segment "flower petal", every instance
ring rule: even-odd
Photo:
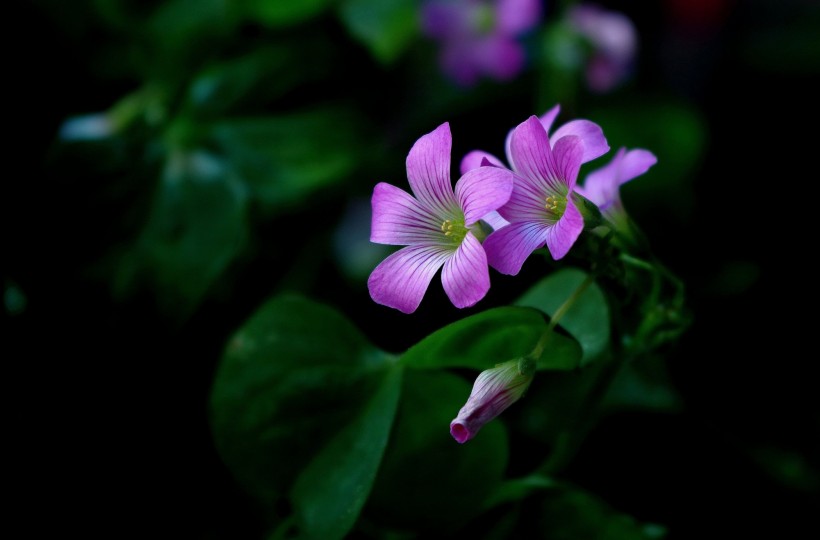
[[[532,180],[542,180],[553,189],[557,189],[555,174],[551,167],[552,159],[552,152],[547,134],[537,117],[532,116],[515,128],[510,139],[510,156],[514,171],[525,178]]]
[[[382,182],[375,186],[371,200],[372,210],[370,242],[394,245],[408,245],[428,242],[440,235],[441,220],[434,216],[411,196],[403,190],[392,185]]]
[[[508,35],[516,35],[524,32],[534,27],[539,23],[541,16],[541,0],[498,0],[496,3],[496,29],[499,31]]]
[[[452,249],[440,246],[422,245],[405,247],[389,256],[373,270],[368,280],[368,288],[372,299],[377,303],[388,306],[409,314],[415,311],[420,303],[433,277],[438,270],[453,253]]]
[[[657,159],[655,155],[648,151],[643,149],[635,149],[627,152],[623,157],[618,174],[618,183],[621,185],[630,180],[647,172],[649,168],[657,163]]]
[[[473,150],[464,156],[460,165],[460,171],[462,175],[471,170],[482,166],[483,159],[486,159],[493,165],[500,167],[507,167],[498,158],[491,154],[480,150]]]
[[[494,231],[506,226],[509,225],[509,221],[505,220],[497,211],[493,211],[481,217],[481,220],[491,227]]]
[[[464,222],[467,227],[471,226],[489,212],[497,209],[508,201],[513,188],[513,174],[509,169],[490,166],[484,166],[468,171],[456,182],[455,194],[459,204],[464,213]]]
[[[468,232],[461,244],[452,256],[445,262],[442,274],[442,284],[447,295],[455,306],[459,308],[471,307],[485,296],[490,286],[490,281],[486,253],[481,244],[472,233]]]
[[[556,143],[552,152],[552,163],[549,165],[557,181],[566,185],[571,192],[575,185],[582,161],[584,150],[584,145],[582,141],[579,137],[572,135],[561,137]]]
[[[457,207],[450,178],[450,157],[452,141],[449,124],[445,122],[433,131],[419,138],[410,150],[406,160],[406,165],[409,183],[414,194],[421,204],[437,214],[447,214]]]
[[[543,126],[546,132],[549,133],[553,124],[555,119],[560,112],[560,105],[556,104],[553,108],[550,109],[542,115],[539,119]]]
[[[490,234],[484,242],[483,246],[486,252],[489,265],[505,275],[517,275],[524,262],[534,250],[544,245],[550,227],[542,223],[534,222],[519,222],[513,223]]]
[[[584,223],[583,216],[571,200],[567,200],[567,203],[565,211],[561,218],[552,226],[548,230],[546,237],[546,243],[552,256],[556,260],[563,258],[571,248],[584,228]]]
[[[481,68],[482,72],[497,80],[508,80],[514,77],[523,69],[525,62],[525,53],[522,45],[507,36],[501,35],[490,35],[472,43],[472,49],[474,63]]]
[[[608,152],[610,148],[603,133],[602,129],[599,125],[587,120],[573,120],[563,125],[550,135],[550,139],[553,145],[553,149],[558,140],[563,137],[571,135],[577,136],[582,140],[584,149],[582,160],[582,164],[590,161]]]
[[[513,191],[508,202],[499,209],[499,214],[509,222],[530,221],[543,221],[548,218],[545,208],[545,204],[549,191],[547,184],[542,181],[532,179],[518,175],[514,175]]]

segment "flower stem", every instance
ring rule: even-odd
[[[540,359],[552,333],[560,320],[575,303],[594,280],[594,274],[588,274],[584,280],[562,304],[558,308],[550,319],[549,323],[531,352],[526,357],[536,362]]]

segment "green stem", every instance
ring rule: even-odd
[[[551,318],[546,328],[531,352],[526,356],[536,362],[540,359],[552,333],[560,320],[575,303],[594,280],[594,274],[588,274],[584,280],[573,292],[559,307]]]

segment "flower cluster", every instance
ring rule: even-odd
[[[540,117],[531,116],[508,133],[505,146],[507,163],[487,152],[475,150],[465,155],[460,164],[460,177],[453,188],[450,176],[452,139],[449,124],[445,123],[418,140],[407,155],[406,168],[412,195],[388,183],[377,183],[372,196],[371,242],[405,246],[385,259],[372,272],[367,282],[372,300],[410,314],[417,309],[431,281],[440,268],[444,291],[457,308],[471,307],[483,298],[490,288],[489,266],[507,275],[516,275],[532,252],[545,246],[556,261],[566,256],[585,228],[604,224],[616,231],[627,223],[619,193],[620,185],[646,172],[657,160],[648,150],[621,148],[609,164],[589,174],[583,186],[577,182],[581,165],[602,156],[610,149],[601,127],[586,119],[573,120],[553,130],[552,126],[560,111],[558,104]],[[529,384],[532,374],[507,365],[481,373],[468,402],[451,425],[452,434],[460,443],[468,440],[486,423],[519,398]]]

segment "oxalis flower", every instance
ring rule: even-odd
[[[472,306],[486,295],[490,285],[487,257],[481,243],[484,233],[479,221],[484,215],[500,207],[509,199],[512,190],[513,176],[509,171],[495,167],[480,167],[465,174],[457,181],[454,192],[450,178],[450,158],[452,142],[449,124],[445,123],[432,132],[420,138],[411,149],[406,160],[407,175],[413,195],[387,183],[380,183],[375,186],[371,202],[372,206],[371,242],[406,246],[388,257],[373,270],[368,281],[370,296],[376,302],[410,314],[417,309],[434,275],[443,265],[442,282],[445,292],[455,306],[461,308]]]
[[[510,224],[493,232],[485,242],[489,264],[502,273],[516,275],[529,255],[536,249],[546,245],[555,260],[564,257],[577,239],[584,227],[584,217],[573,200],[573,193],[581,164],[606,152],[609,147],[599,127],[591,122],[583,121],[567,125],[556,131],[554,144],[550,140],[547,131],[557,113],[556,109],[553,115],[551,110],[543,120],[533,116],[514,129],[508,139],[507,156],[515,176],[514,189],[508,202],[497,211]]]
[[[521,71],[525,62],[525,50],[516,38],[537,25],[541,16],[541,0],[428,0],[423,6],[421,14],[423,32],[441,42],[440,61],[442,70],[457,83],[463,86],[472,86],[483,75],[502,81],[511,79]]]
[[[657,158],[649,151],[642,149],[635,149],[628,151],[622,147],[618,151],[609,164],[588,174],[583,186],[577,186],[576,191],[597,205],[605,218],[611,223],[615,225],[621,224],[627,217],[620,196],[620,186],[629,181],[647,172],[651,166],[657,163]]]
[[[484,371],[477,377],[470,395],[466,403],[460,410],[457,416],[450,424],[450,431],[455,440],[462,444],[474,437],[481,427],[499,415],[507,408],[523,396],[533,379],[535,370],[535,363],[529,359],[520,359],[506,362]]]

